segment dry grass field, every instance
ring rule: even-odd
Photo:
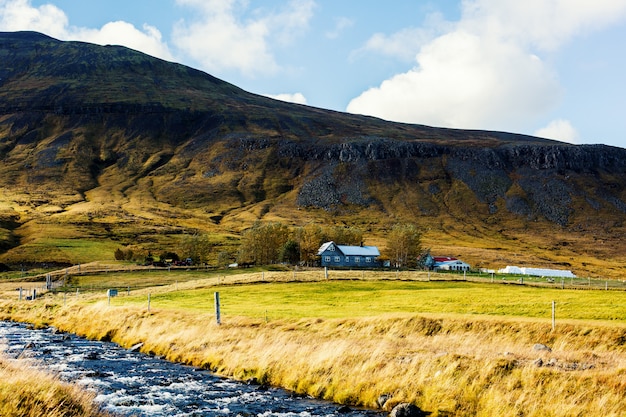
[[[626,293],[619,291],[581,291],[458,282],[425,282],[345,279],[292,282],[292,272],[268,272],[237,275],[214,275],[203,279],[168,281],[168,285],[132,291],[108,301],[101,290],[68,296],[50,294],[35,302],[15,303],[15,297],[0,304],[0,317],[49,325],[97,339],[111,340],[128,347],[142,341],[144,351],[244,380],[250,378],[333,401],[376,408],[379,395],[389,395],[385,410],[402,401],[412,402],[436,416],[624,416],[626,411],[623,395],[626,383]],[[220,291],[222,303],[222,325],[215,324],[213,292]],[[551,330],[550,300],[558,301],[556,328]],[[85,277],[106,284],[108,276]],[[548,346],[551,350],[535,350],[536,343]],[[148,293],[151,297],[150,311],[147,305]]]

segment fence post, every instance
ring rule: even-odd
[[[215,307],[216,321],[218,325],[221,325],[221,320],[220,301],[220,297],[219,292],[215,292],[214,294],[215,302]]]
[[[324,271],[325,279],[328,280],[328,267],[325,267]]]
[[[19,301],[22,301],[23,295],[23,290],[21,286],[19,289]]]
[[[552,331],[556,330],[555,329],[555,310],[556,302],[554,301],[552,301]]]
[[[151,293],[148,293],[148,300],[147,311],[150,312],[151,297]]]

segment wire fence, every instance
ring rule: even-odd
[[[333,280],[385,280],[435,282],[440,281],[464,281],[471,282],[530,286],[552,288],[586,290],[626,290],[626,281],[577,277],[548,277],[480,272],[453,271],[394,270],[306,268],[296,268],[292,269],[282,266],[273,269],[251,270],[245,268],[220,270],[205,266],[170,266],[162,267],[150,265],[110,265],[93,263],[84,265],[78,265],[29,277],[33,282],[33,288],[55,291],[95,291],[112,288],[127,292],[132,290],[169,285],[212,278],[210,285],[274,282],[311,282]],[[102,279],[94,279],[80,278],[106,276]]]

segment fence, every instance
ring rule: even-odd
[[[485,283],[532,286],[550,288],[592,290],[626,290],[626,281],[618,280],[607,280],[588,278],[579,278],[538,277],[519,275],[469,272],[438,272],[415,270],[362,270],[315,268],[298,268],[291,270],[267,270],[254,272],[243,269],[233,275],[232,270],[227,274],[206,266],[196,267],[162,267],[135,265],[118,266],[94,264],[78,265],[29,278],[45,280],[45,284],[41,285],[41,290],[55,290],[62,288],[69,290],[80,288],[88,290],[98,290],[118,287],[123,291],[173,284],[184,280],[183,271],[195,271],[187,279],[194,280],[205,278],[214,278],[217,285],[228,284],[266,282],[283,282],[339,280],[388,280],[411,281],[463,281]],[[115,282],[104,280],[101,286],[80,286],[68,285],[71,276],[80,276],[127,272],[141,273],[156,272],[155,280],[137,280],[131,285],[120,278]],[[179,271],[179,273],[169,276],[168,272]],[[206,270],[207,275],[202,274]]]

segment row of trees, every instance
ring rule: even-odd
[[[363,241],[363,231],[353,227],[325,227],[315,224],[310,224],[300,227],[290,227],[279,222],[257,222],[242,234],[237,255],[221,251],[217,256],[218,266],[224,266],[235,260],[241,264],[266,265],[280,263],[315,265],[319,248],[324,242],[332,241],[341,245],[360,245]],[[416,267],[418,258],[421,253],[421,234],[415,224],[395,224],[385,233],[387,242],[381,257],[385,260],[389,260],[392,267]],[[191,258],[195,264],[204,264],[215,257],[216,244],[205,234],[184,235],[179,244],[178,252],[184,258]],[[116,249],[115,258],[119,260],[132,260],[135,255],[131,249]],[[179,260],[178,255],[172,251],[159,256],[160,260],[170,259]],[[146,259],[153,259],[150,253]]]
[[[238,257],[238,262],[262,265],[284,262],[295,264],[301,262],[307,265],[313,265],[317,260],[317,253],[319,248],[324,242],[333,241],[341,245],[360,245],[363,241],[363,232],[359,229],[351,227],[323,227],[315,224],[311,224],[301,227],[292,228],[280,223],[265,223],[257,222],[243,234]],[[388,259],[394,267],[415,267],[421,252],[421,234],[418,228],[413,224],[396,224],[387,233],[387,246],[382,255],[383,259]]]
[[[256,222],[251,228],[244,232],[237,258],[239,263],[247,263],[259,265],[264,265],[284,262],[295,264],[302,262],[308,265],[313,265],[316,260],[316,254],[322,243],[331,240],[340,244],[351,245],[357,245],[362,242],[363,234],[361,230],[350,227],[323,227],[314,224],[293,228],[278,222],[266,223]]]

